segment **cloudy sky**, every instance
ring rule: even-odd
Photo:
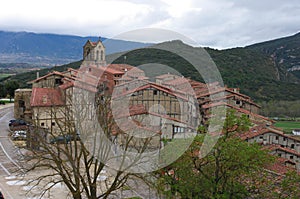
[[[300,5],[299,0],[79,0],[9,0],[1,2],[0,13],[0,30],[13,31],[28,31],[40,33],[49,33],[68,34],[82,36],[101,36],[110,38],[128,31],[144,28],[161,28],[177,32],[186,36],[197,42],[201,46],[208,46],[218,48],[227,48],[247,45],[258,42],[295,34],[300,31]]]

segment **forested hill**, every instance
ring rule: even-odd
[[[282,80],[278,78],[278,71],[272,59],[271,59],[265,54],[255,50],[246,48],[237,48],[225,50],[217,50],[209,48],[205,48],[205,49],[211,57],[217,66],[222,76],[224,83],[230,87],[237,87],[241,88],[241,92],[250,96],[257,101],[282,100],[295,100],[300,99],[300,84]],[[124,56],[126,56],[126,63],[131,64],[136,66],[147,63],[158,63],[170,66],[172,67],[185,76],[197,80],[203,79],[199,75],[187,61],[171,53],[165,52],[161,50],[147,49],[132,50]],[[173,47],[180,48],[184,48],[185,44],[179,41],[172,41],[159,44],[160,46],[169,46],[165,48],[172,49]],[[114,63],[124,63],[123,57],[118,58]],[[190,47],[190,50],[196,52],[202,50],[199,48]]]
[[[283,81],[296,82],[300,82],[300,32],[295,35],[283,38],[277,39],[256,44],[247,47],[247,49],[251,49],[264,54],[268,56],[272,60],[278,71],[278,79]]]
[[[250,96],[256,101],[287,100],[291,101],[300,99],[300,90],[299,79],[287,69],[282,68],[278,68],[278,64],[269,55],[271,51],[266,49],[273,49],[272,41],[243,48],[236,48],[224,50],[217,50],[209,48],[205,48],[217,66],[221,74],[225,84],[231,87],[237,87],[241,88],[241,92]],[[202,80],[198,73],[194,71],[187,61],[171,53],[159,50],[151,49],[139,49],[128,52],[118,59],[115,60],[114,63],[126,63],[136,66],[147,63],[159,63],[167,65],[174,68],[185,76],[197,80]],[[295,53],[299,51],[299,47],[290,47],[294,45],[287,44],[290,42],[297,42],[299,38],[299,34],[291,37],[273,41],[276,43],[279,41],[285,43],[286,49],[285,52],[289,52],[287,48],[291,48],[295,60],[299,58]],[[21,74],[10,78],[13,79],[20,80],[20,82],[24,83],[35,78],[35,72]],[[51,69],[40,70],[40,76],[52,70],[61,70],[70,67],[79,67],[81,61],[74,63]],[[187,45],[179,41],[173,41],[171,42],[166,42],[158,45],[163,46],[167,46],[170,48],[183,46]],[[195,52],[201,49],[194,47],[189,47],[190,50]],[[109,55],[107,58],[108,60],[115,55]],[[291,56],[285,54],[286,58]],[[124,56],[126,56],[126,60],[124,60]]]

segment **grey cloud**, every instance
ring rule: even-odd
[[[185,35],[196,41],[201,45],[222,48],[227,48],[239,46],[243,46],[258,42],[294,34],[299,31],[300,17],[300,7],[299,0],[290,0],[286,1],[278,0],[210,0],[192,0],[192,8],[185,13],[179,18],[173,18],[167,11],[168,5],[159,0],[123,0],[142,5],[146,5],[150,7],[150,11],[141,12],[133,19],[121,21],[117,24],[100,24],[87,22],[79,24],[75,22],[69,23],[49,23],[42,21],[38,23],[16,19],[9,21],[0,21],[0,29],[11,30],[23,30],[30,31],[80,35],[84,36],[91,35],[99,35],[109,37],[128,31],[140,28],[151,27],[170,29]],[[156,24],[164,24],[159,26]]]
[[[267,1],[244,1],[234,0],[236,1],[215,0],[215,1],[206,3],[206,4],[196,2],[194,6],[203,8],[201,11],[188,13],[180,19],[172,20],[173,25],[198,41],[202,45],[222,48],[226,48],[249,45],[250,44],[293,34],[299,31],[300,15],[299,3],[295,1],[289,1],[285,2],[277,0],[267,3]]]

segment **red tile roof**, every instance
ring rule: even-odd
[[[178,77],[178,78],[166,81],[167,82],[163,82],[163,84],[167,85],[176,86],[183,84],[187,84],[190,85],[189,82],[189,80],[183,77]]]
[[[156,76],[156,79],[162,79],[171,78],[175,78],[179,77],[179,76],[171,74],[164,74],[162,75]]]
[[[291,168],[287,166],[286,165],[287,162],[291,162],[290,161],[284,158],[276,158],[275,162],[273,164],[266,166],[266,169],[275,173],[279,175],[284,175],[290,171],[295,170],[294,168]]]
[[[30,104],[33,107],[40,107],[57,106],[61,106],[65,105],[65,104],[61,90],[57,88],[33,88],[31,97]]]
[[[124,72],[113,68],[107,67],[105,68],[100,68],[102,69],[106,72],[116,75],[114,74],[118,74],[123,75],[124,73]]]
[[[106,67],[112,68],[116,70],[117,70],[121,71],[126,72],[135,67],[127,64],[110,64]]]
[[[64,83],[58,87],[64,90],[74,86],[74,82],[72,81],[70,81],[64,80]]]
[[[113,99],[130,94],[135,92],[149,88],[154,88],[158,90],[162,91],[171,95],[182,99],[187,101],[188,100],[185,96],[185,93],[183,93],[179,91],[175,91],[166,87],[150,82],[149,83],[140,87],[136,88],[133,89],[128,91],[124,91],[123,93],[114,96]],[[123,83],[122,85],[126,84],[127,83]]]
[[[296,151],[289,148],[281,147],[281,145],[272,144],[265,147],[265,148],[271,151],[281,151],[291,154],[295,155],[299,157],[300,157],[300,153],[299,153]]]
[[[267,127],[264,125],[260,125],[252,128],[248,131],[244,133],[240,134],[241,139],[245,140],[251,138],[258,137],[256,136],[262,135],[269,132],[273,133],[286,138],[294,140],[299,142],[299,139],[295,138],[292,136],[285,134],[281,131],[274,127],[273,126]]]
[[[261,115],[257,114],[254,113],[249,111],[242,108],[239,108],[222,101],[218,101],[220,102],[215,102],[208,104],[202,105],[202,108],[206,109],[218,106],[226,106],[230,108],[234,109],[241,113],[245,113],[244,114],[253,116],[255,118],[264,119],[262,120],[268,121],[273,123],[273,120],[270,119]]]
[[[62,77],[69,78],[73,79],[74,78],[66,74],[56,71],[53,71],[51,72],[46,75],[31,81],[29,82],[32,83],[39,82],[39,81],[44,79],[53,75],[57,75]]]
[[[197,98],[201,98],[210,96],[217,93],[224,92],[228,92],[237,97],[241,97],[239,98],[242,99],[247,102],[258,107],[260,107],[259,105],[253,102],[249,96],[242,94],[238,92],[235,92],[234,89],[225,87],[215,86],[211,86],[211,85],[206,88],[205,87],[201,89],[195,90],[196,92]]]

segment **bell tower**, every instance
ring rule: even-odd
[[[83,47],[83,58],[84,64],[89,65],[96,65],[97,67],[104,66],[106,65],[105,54],[105,47],[101,41],[99,36],[99,40],[96,42],[91,42],[89,39]]]

